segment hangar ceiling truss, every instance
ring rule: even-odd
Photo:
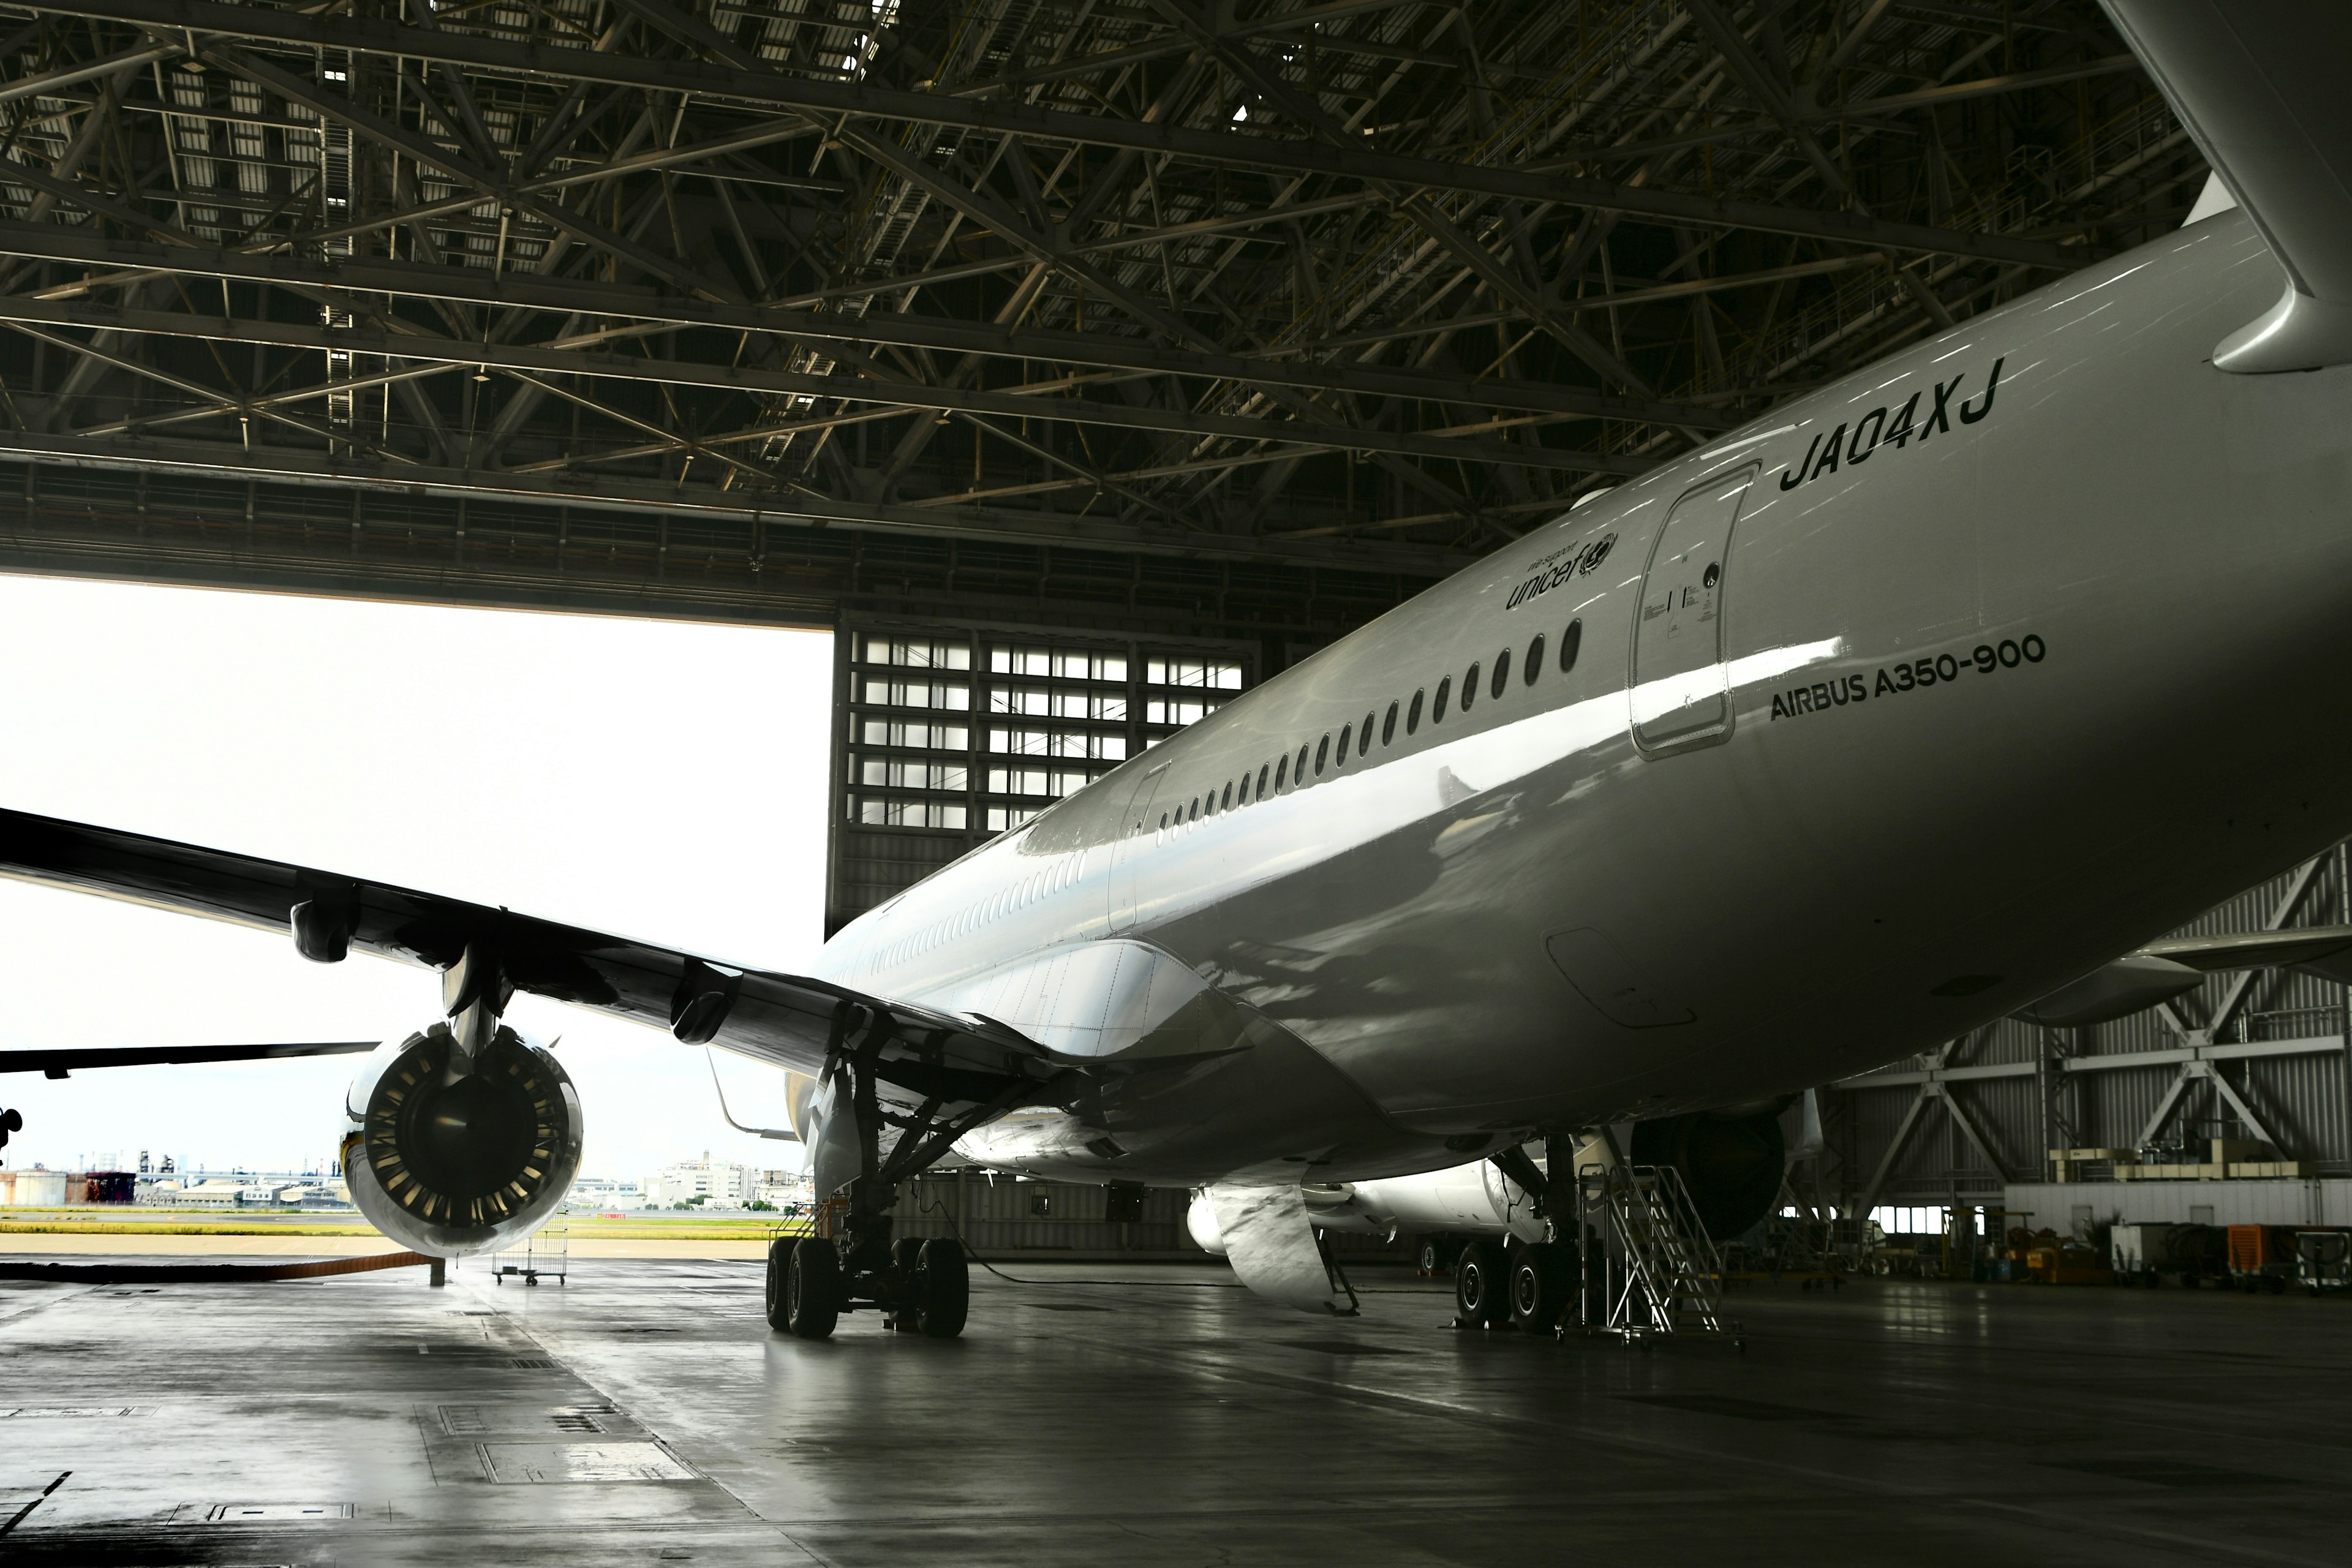
[[[2178,222],[2203,173],[2193,148],[2088,0],[1684,0],[1651,5],[1399,0],[64,0],[0,7],[0,454],[715,519],[707,549],[757,553],[762,521],[1307,567],[1327,563],[1422,582],[1811,384]]]

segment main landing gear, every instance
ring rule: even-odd
[[[834,1331],[841,1313],[866,1304],[888,1311],[890,1327],[935,1338],[955,1338],[966,1325],[969,1307],[969,1266],[961,1243],[951,1238],[902,1238],[893,1249],[889,1268],[856,1280],[845,1268],[834,1237],[781,1237],[771,1243],[767,1261],[766,1315],[771,1327],[802,1339],[824,1339]]]
[[[1043,1087],[1032,1079],[941,1068],[901,1057],[885,1061],[884,1048],[892,1039],[888,1019],[872,1013],[858,1045],[837,1047],[823,1079],[838,1108],[814,1131],[813,1169],[825,1170],[835,1139],[856,1139],[858,1174],[821,1205],[815,1235],[773,1240],[768,1252],[765,1309],[771,1328],[810,1341],[829,1337],[842,1313],[872,1307],[884,1312],[890,1328],[945,1340],[961,1333],[969,1313],[969,1267],[963,1247],[954,1238],[894,1238],[892,1215],[901,1184],[935,1163],[961,1135]],[[877,1091],[877,1079],[925,1097],[911,1113],[885,1107]],[[897,1127],[899,1134],[886,1154],[881,1148],[881,1128]],[[948,1103],[962,1103],[967,1109],[942,1115]]]

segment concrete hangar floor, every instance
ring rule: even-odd
[[[982,1276],[967,1337],[949,1342],[887,1332],[867,1314],[816,1344],[770,1333],[760,1315],[757,1263],[602,1262],[532,1290],[462,1269],[436,1290],[415,1269],[289,1283],[161,1287],[0,1284],[0,1557],[14,1564],[1507,1564],[1554,1563],[2342,1563],[2352,1346],[2340,1300],[1873,1281],[1820,1295],[1763,1285],[1735,1293],[1749,1348],[1689,1342],[1632,1354],[1612,1342],[1451,1331],[1445,1289],[1367,1269],[1364,1318],[1318,1322],[1265,1305],[1203,1267],[1020,1264],[1014,1282]]]

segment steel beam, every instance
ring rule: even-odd
[[[541,347],[267,321],[0,297],[0,322],[48,327],[92,327],[136,333],[301,349],[337,350],[391,359],[697,387],[729,392],[821,397],[901,408],[985,414],[1144,431],[1223,437],[1580,473],[1646,471],[1650,464],[1609,455],[1395,433],[1358,426],[1230,416],[1015,392],[948,388],[862,375],[813,374]]]
[[[90,286],[113,286],[164,273],[441,300],[481,307],[621,317],[665,324],[768,333],[780,338],[856,345],[893,345],[1416,400],[1728,430],[1746,420],[1719,409],[1662,399],[1641,399],[1557,384],[1444,375],[1423,371],[1170,348],[1138,339],[1034,327],[1011,328],[898,311],[855,315],[693,298],[632,285],[373,258],[343,261],[115,239],[78,227],[0,221],[0,254],[118,269]],[[70,298],[68,289],[53,284],[35,291],[40,299]]]
[[[667,513],[755,527],[766,521],[797,521],[1028,544],[1066,544],[1154,555],[1289,565],[1326,565],[1433,579],[1450,575],[1477,557],[1424,547],[1356,541],[1300,541],[1231,536],[1064,514],[986,509],[931,510],[803,493],[753,497],[701,485],[682,485],[601,475],[547,475],[475,471],[418,464],[392,465],[362,458],[230,443],[170,442],[0,430],[0,457],[100,468],[167,470],[355,489],[455,497],[478,496],[601,510]]]
[[[2063,270],[2094,258],[2090,250],[2011,236],[1958,233],[1923,226],[1499,166],[1457,163],[1247,131],[1213,131],[1164,121],[1149,122],[847,81],[817,80],[733,67],[536,43],[522,44],[345,16],[325,16],[196,0],[36,0],[15,9],[113,21],[160,30],[164,36],[212,36],[421,59],[500,73],[598,83],[761,105],[840,119],[904,121],[1169,154],[1192,163],[1333,175],[1412,189],[1454,191],[1612,212],[1651,221],[1795,235],[1834,242],[1965,257]]]

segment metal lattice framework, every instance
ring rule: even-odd
[[[1678,0],[1657,4],[1389,0],[69,0],[0,8],[0,455],[27,464],[27,512],[52,551],[111,542],[100,571],[153,574],[169,507],[42,513],[31,498],[58,463],[237,479],[276,497],[299,486],[416,496],[396,541],[303,527],[269,533],[281,555],[331,552],[345,580],[392,573],[699,574],[709,593],[757,599],[814,527],[922,542],[924,573],[965,543],[1131,557],[1142,577],[1176,560],[1387,574],[1335,614],[1346,621],[1804,387],[2179,221],[2204,168],[2089,0]],[[1202,626],[1279,625],[1281,609],[1219,602]],[[839,563],[802,573],[795,603],[842,599]],[[592,514],[600,548],[572,548],[572,517]]]

